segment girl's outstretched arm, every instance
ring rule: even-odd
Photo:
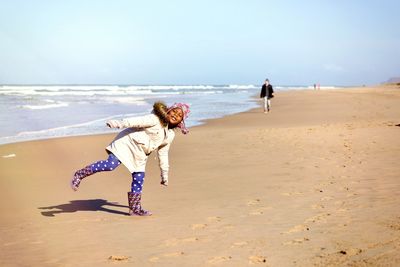
[[[161,173],[161,184],[165,186],[168,186],[168,181],[169,163],[169,159],[168,155],[169,153],[170,143],[166,144],[166,145],[159,148],[158,147],[157,154],[158,152],[159,165]]]
[[[145,128],[153,126],[159,123],[159,119],[154,115],[153,114],[149,114],[144,116],[127,118],[122,120],[110,120],[106,122],[106,125],[111,128],[119,128],[117,129],[124,128],[128,128],[132,127],[137,128]]]

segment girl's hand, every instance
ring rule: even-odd
[[[116,128],[118,129],[123,128],[122,122],[118,120],[110,120],[106,122],[106,125],[110,128]]]
[[[161,186],[162,185],[166,187],[168,186],[168,180],[162,180],[161,182]]]

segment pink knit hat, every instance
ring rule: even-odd
[[[175,108],[179,108],[182,110],[183,114],[183,120],[176,126],[180,128],[182,133],[185,134],[186,134],[190,131],[186,128],[184,120],[187,118],[190,112],[190,109],[188,104],[182,103],[174,103],[173,105],[168,108],[167,113],[173,109]]]

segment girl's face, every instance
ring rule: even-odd
[[[184,114],[181,108],[174,108],[168,112],[167,117],[169,124],[173,125],[173,126],[177,125],[182,122]]]

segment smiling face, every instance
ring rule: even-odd
[[[184,114],[181,108],[175,108],[171,110],[167,113],[167,118],[170,125],[175,126],[182,122]]]

